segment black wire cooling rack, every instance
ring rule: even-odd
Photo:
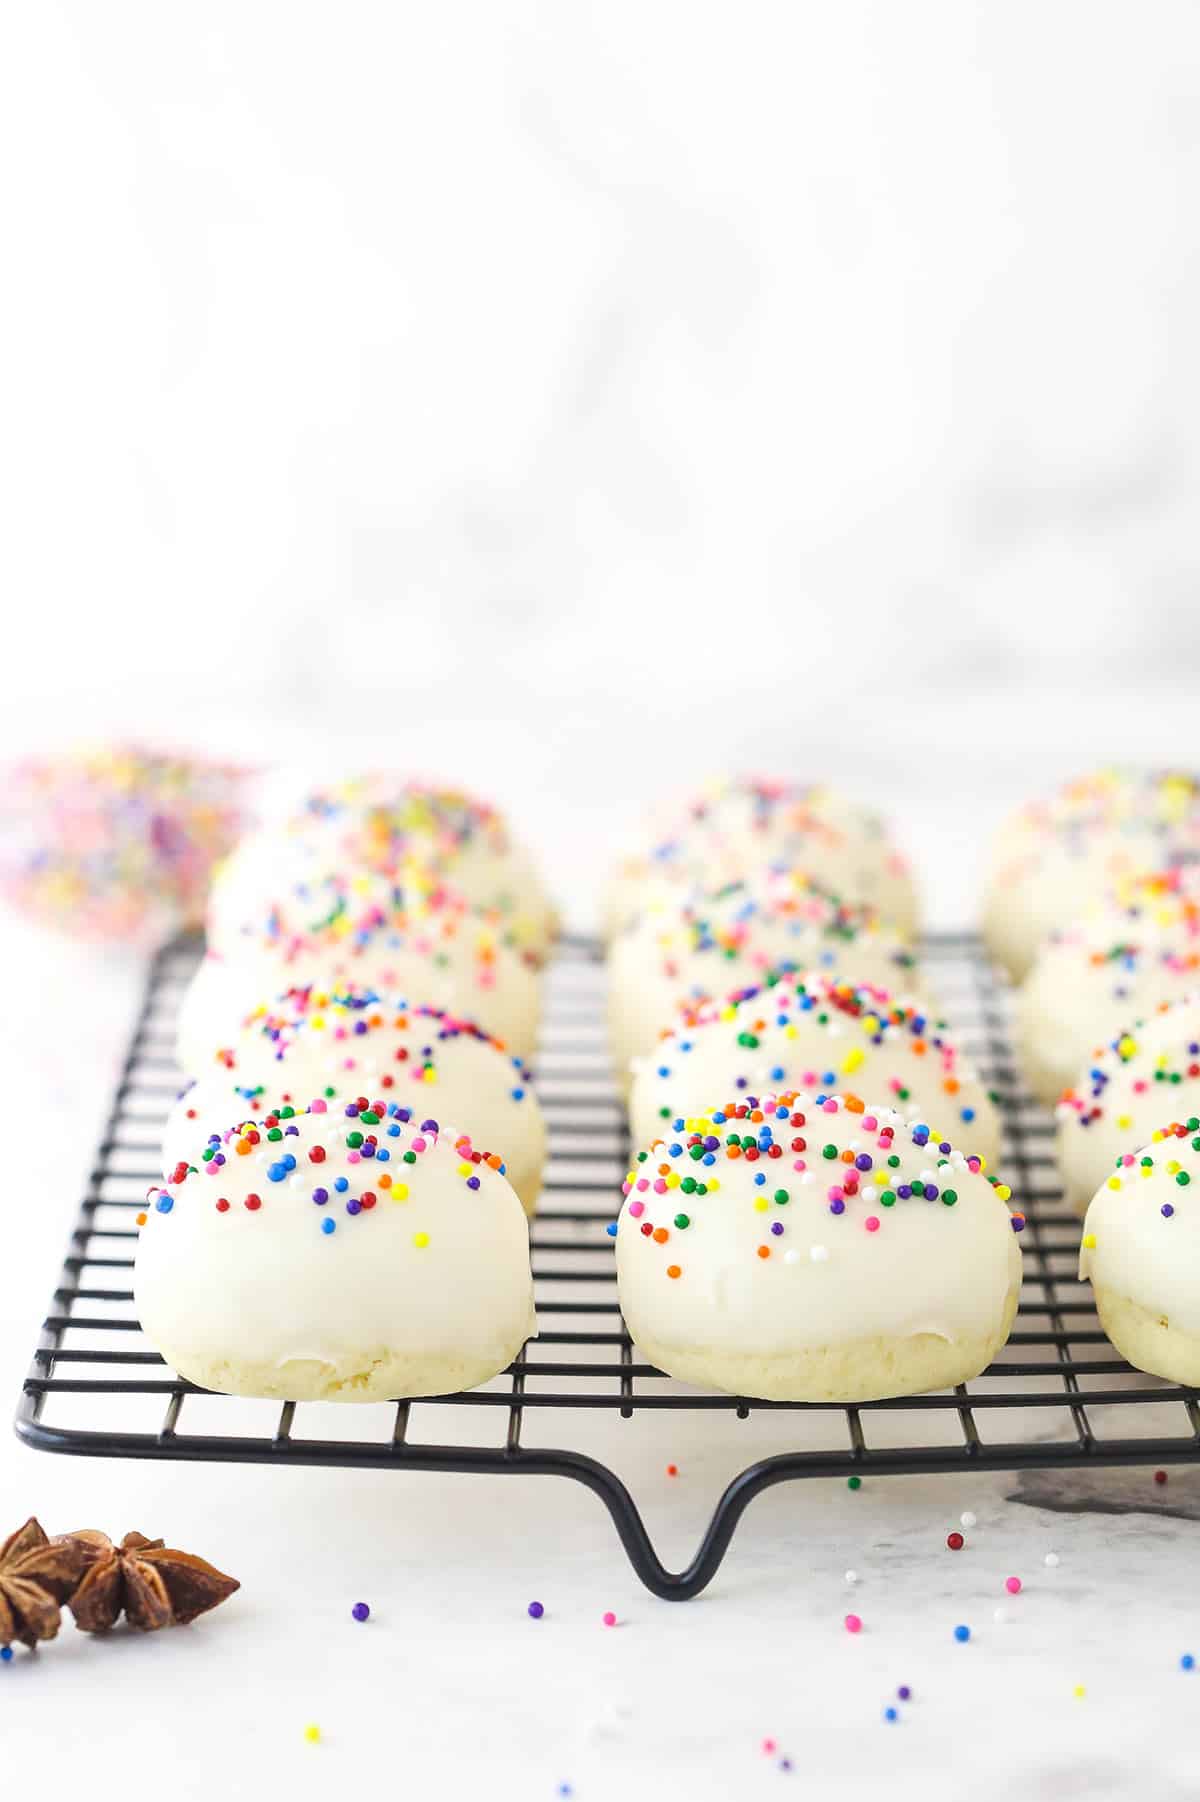
[[[1180,1462],[1200,1457],[1199,1394],[1132,1372],[1104,1338],[1087,1289],[1075,1281],[1079,1223],[1063,1209],[1051,1154],[1052,1122],[1024,1095],[1010,1050],[1006,995],[972,935],[934,936],[924,949],[930,987],[1004,1109],[1007,1144],[1003,1172],[1026,1215],[1024,1287],[1015,1331],[1000,1357],[980,1379],[949,1392],[850,1407],[764,1403],[683,1388],[638,1358],[618,1311],[611,1238],[603,1230],[618,1206],[628,1147],[604,1043],[602,954],[591,940],[568,939],[550,971],[538,1087],[550,1124],[551,1158],[545,1195],[531,1234],[539,1333],[504,1375],[480,1390],[382,1407],[386,1426],[375,1441],[318,1436],[304,1430],[312,1404],[269,1405],[270,1432],[200,1431],[197,1413],[246,1405],[212,1396],[175,1376],[143,1339],[131,1309],[132,1219],[158,1169],[158,1136],[180,1080],[171,1053],[177,1004],[201,950],[197,940],[175,940],[157,956],[63,1271],[18,1406],[16,1432],[34,1448],[84,1455],[566,1476],[584,1484],[604,1502],[639,1578],[661,1598],[689,1599],[711,1582],[748,1502],[769,1487],[797,1478]],[[607,1465],[571,1446],[581,1434],[578,1410],[605,1410],[635,1421],[673,1410],[706,1410],[716,1433],[765,1410],[792,1415],[789,1436],[802,1443],[814,1415],[843,1416],[838,1446],[794,1449],[753,1461],[725,1488],[693,1560],[679,1573],[661,1563],[628,1488]],[[487,1443],[421,1443],[418,1414],[449,1403],[492,1410],[496,1430]],[[541,1435],[549,1418],[565,1449],[541,1449],[521,1442],[534,1410]],[[100,1397],[119,1414],[116,1428],[87,1419]]]

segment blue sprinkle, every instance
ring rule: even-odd
[[[1195,1668],[1195,1656],[1189,1653],[1184,1653],[1180,1659],[1180,1668],[1186,1671],[1189,1671]]]
[[[616,1220],[607,1224],[605,1230],[607,1235],[611,1237],[616,1237],[618,1229],[618,1225]]]
[[[896,1722],[899,1718],[899,1711],[893,1706],[888,1706],[883,1712],[883,1717],[886,1722]]]
[[[961,1111],[961,1116],[965,1123],[973,1121],[976,1116],[976,1109],[969,1107],[964,1107]]]
[[[954,1627],[954,1639],[960,1643],[965,1643],[970,1639],[971,1631],[968,1626],[960,1624]]]
[[[14,1654],[11,1646],[6,1646],[0,1649],[0,1661],[7,1662],[12,1661]]]
[[[386,1162],[390,1161],[390,1151],[386,1148],[376,1148],[374,1155],[378,1161]]]
[[[755,1185],[760,1186],[764,1185],[766,1181],[766,1175],[760,1172],[755,1174],[754,1181]]]
[[[271,1181],[278,1183],[286,1179],[289,1173],[286,1164],[279,1161],[269,1166],[268,1175]]]
[[[173,1210],[174,1203],[173,1198],[168,1194],[162,1192],[155,1203],[157,1211],[164,1214],[168,1213]]]
[[[388,1136],[394,1138],[399,1137],[401,1132],[399,1125],[393,1124],[388,1129]]]
[[[523,1100],[525,1092],[522,1088],[518,1087],[511,1090],[511,1098],[518,1102]]]
[[[349,1182],[347,1178],[343,1177],[337,1177],[334,1182],[334,1188],[339,1193],[345,1193],[349,1186]]]
[[[321,1223],[321,1229],[324,1234],[332,1234],[336,1229],[336,1221],[330,1217],[325,1217]]]

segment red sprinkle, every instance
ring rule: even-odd
[[[946,1543],[949,1549],[954,1551],[961,1550],[965,1543],[964,1536],[960,1533],[955,1531],[948,1534]]]

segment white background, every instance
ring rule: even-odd
[[[1004,804],[1103,757],[1196,760],[1200,465],[1200,25],[1190,4],[625,5],[74,4],[9,7],[0,22],[4,282],[0,288],[0,587],[6,616],[0,750],[120,730],[255,758],[377,759],[479,785],[510,807],[579,920],[618,832],[646,797],[734,763],[840,780],[888,808],[919,866],[934,920],[965,918],[984,832]],[[760,1502],[712,1599],[677,1612],[638,1594],[592,1501],[549,1486],[56,1465],[0,1442],[3,1517],[161,1530],[237,1569],[247,1589],[220,1617],[165,1644],[67,1642],[0,1672],[0,1787],[79,1720],[81,1769],[98,1794],[256,1795],[280,1775],[297,1795],[368,1780],[457,1795],[723,1795],[786,1781],[753,1748],[774,1732],[835,1791],[992,1795],[1014,1781],[1010,1705],[1027,1713],[1023,1794],[1122,1794],[1153,1758],[1158,1798],[1186,1793],[1188,1700],[1174,1667],[1190,1626],[1169,1522],[1053,1520],[993,1501],[987,1558],[948,1566],[942,1538],[968,1497],[901,1483],[849,1513],[843,1490]],[[135,971],[6,927],[9,1174],[0,1205],[0,1390],[16,1389],[135,991]],[[1006,1565],[1029,1574],[1052,1537],[1065,1552],[1058,1588],[957,1664],[944,1627],[962,1609],[980,1621]],[[841,1642],[841,1569],[874,1562],[873,1637]],[[703,1520],[702,1482],[656,1496],[680,1554]],[[920,1666],[926,1709],[884,1744],[878,1705]],[[351,1639],[346,1609],[362,1592],[380,1619]],[[697,1443],[689,1466],[714,1481],[726,1454]],[[535,1639],[523,1603],[541,1590],[550,1614]],[[317,1753],[297,1742],[309,1717],[330,1733]],[[662,1448],[646,1452],[645,1484],[662,1492]],[[595,1624],[607,1605],[632,1618],[619,1635]]]

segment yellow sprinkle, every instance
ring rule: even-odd
[[[720,1185],[719,1181],[714,1178],[710,1178],[706,1184],[706,1192],[713,1193],[719,1189]]]
[[[1152,1133],[1151,1142],[1161,1142],[1165,1137],[1164,1133],[1161,1129],[1157,1129]]]
[[[1177,1174],[1182,1167],[1178,1160],[1170,1160],[1166,1167],[1169,1174]]]
[[[321,1731],[318,1725],[314,1724],[308,1724],[304,1730],[304,1737],[307,1742],[312,1743],[316,1743],[320,1741],[321,1737]]]
[[[1120,1176],[1111,1176],[1106,1183],[1110,1190],[1119,1190],[1122,1185]]]
[[[851,1074],[861,1066],[865,1060],[865,1055],[861,1048],[856,1047],[848,1051],[842,1062],[841,1069],[842,1074]]]
[[[1011,1190],[1006,1184],[998,1184],[995,1191],[999,1199],[1006,1202],[1011,1196]]]
[[[1086,1690],[1085,1686],[1081,1684],[1077,1684],[1073,1690],[1073,1694],[1076,1699],[1080,1699],[1084,1698],[1086,1694]]]
[[[1117,1127],[1121,1130],[1127,1130],[1131,1128],[1132,1124],[1132,1116],[1125,1114],[1117,1117],[1116,1122]]]
[[[754,1206],[756,1211],[763,1212],[768,1211],[769,1203],[766,1197],[759,1196],[755,1198]]]
[[[424,1232],[419,1232],[413,1235],[413,1243],[415,1247],[421,1249],[426,1248],[429,1244],[429,1235]]]
[[[1097,1242],[1095,1233],[1088,1233],[1083,1238],[1082,1243],[1083,1247],[1089,1250],[1095,1249]]]
[[[674,1189],[679,1187],[681,1180],[678,1174],[674,1172],[670,1172],[665,1179],[667,1189]]]
[[[472,1172],[472,1165],[468,1162],[462,1162],[458,1168],[458,1174],[463,1177],[469,1176]]]
[[[323,1030],[326,1024],[324,1017],[319,1015],[311,1017],[309,1022],[311,1030]]]
[[[1133,1054],[1136,1050],[1136,1043],[1130,1036],[1126,1035],[1119,1042],[1117,1048],[1118,1052],[1123,1058],[1127,1058]]]

